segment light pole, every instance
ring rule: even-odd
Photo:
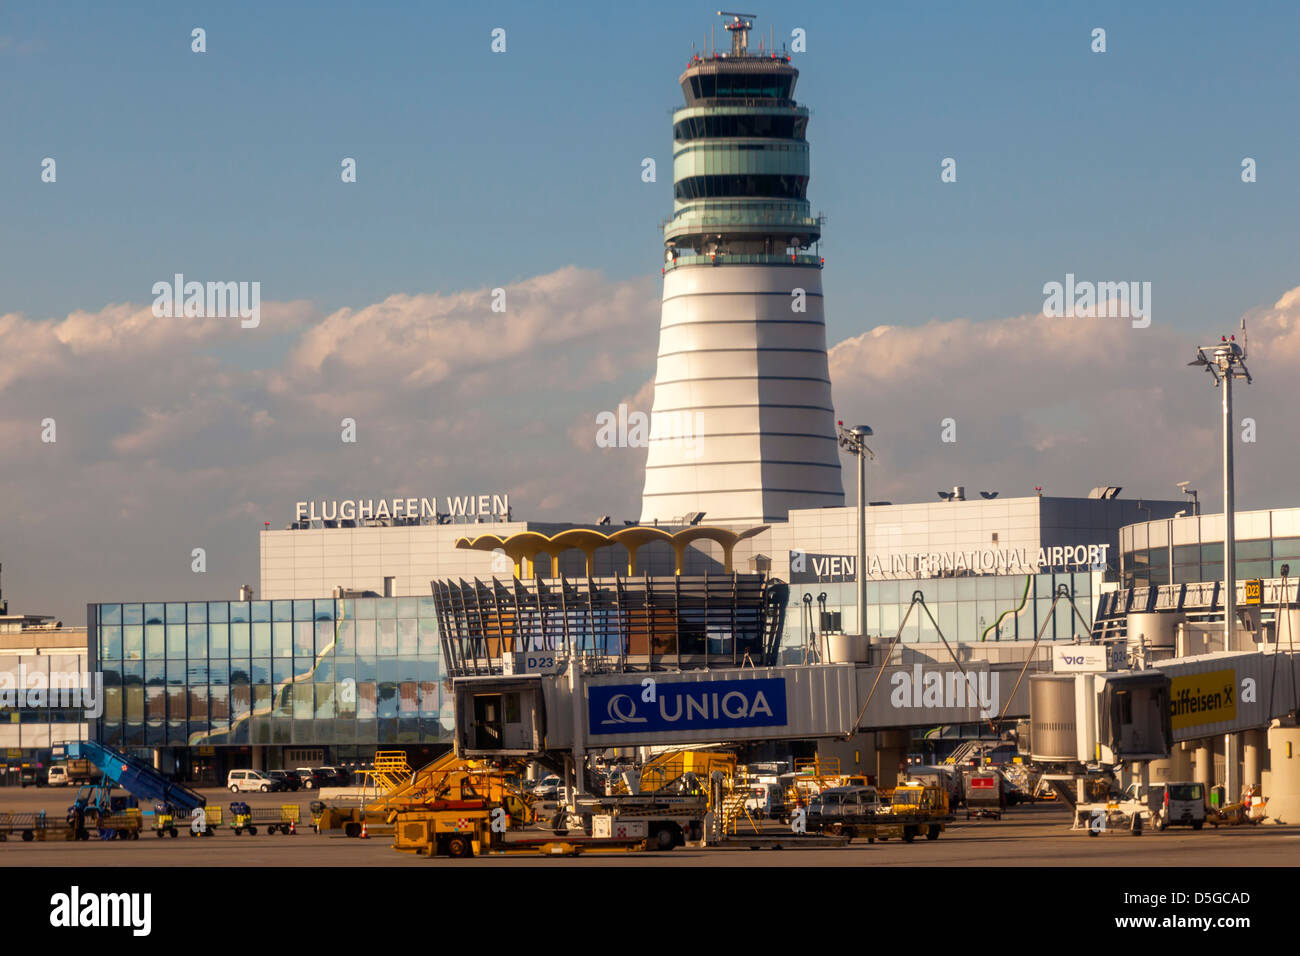
[[[1248,384],[1253,381],[1245,364],[1246,350],[1243,344],[1238,344],[1233,337],[1221,337],[1220,344],[1197,348],[1197,359],[1188,365],[1205,367],[1211,374],[1217,387],[1222,387],[1224,505],[1225,509],[1224,563],[1225,579],[1225,651],[1230,650],[1235,606],[1235,498],[1232,431],[1232,384],[1234,379],[1243,378]],[[1243,343],[1245,339],[1245,324],[1242,320]]]
[[[1224,614],[1225,653],[1231,650],[1236,607],[1235,548],[1235,512],[1232,427],[1232,383],[1235,378],[1244,378],[1248,385],[1253,381],[1245,364],[1246,352],[1245,319],[1242,320],[1243,343],[1237,344],[1234,337],[1222,337],[1219,344],[1197,348],[1197,358],[1188,365],[1205,367],[1211,374],[1217,387],[1222,387],[1224,511],[1225,521],[1224,544]],[[1226,798],[1233,801],[1237,786],[1237,765],[1239,742],[1236,734],[1226,734],[1225,741]]]
[[[867,456],[874,460],[874,454],[865,442],[865,438],[873,435],[873,430],[868,426],[862,425],[846,428],[843,421],[838,421],[840,446],[857,457],[858,486],[856,574],[859,634],[866,636],[865,616],[866,606],[866,474],[865,464]]]
[[[1182,481],[1177,484],[1185,495],[1191,496],[1193,503],[1193,516],[1199,516],[1199,509],[1198,490],[1189,488],[1190,481]]]

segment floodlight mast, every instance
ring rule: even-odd
[[[846,429],[842,421],[838,421],[840,447],[857,457],[858,487],[856,573],[859,633],[865,636],[866,590],[866,478],[865,464],[867,456],[874,460],[874,452],[865,444],[865,438],[874,435],[870,426],[861,425]]]
[[[1248,385],[1253,381],[1245,364],[1246,352],[1244,345],[1235,341],[1235,336],[1222,337],[1219,344],[1197,348],[1197,359],[1188,365],[1205,367],[1213,377],[1216,387],[1222,387],[1224,506],[1225,510],[1224,571],[1225,651],[1231,650],[1233,629],[1236,612],[1234,451],[1232,437],[1232,385],[1234,379],[1244,379]],[[1241,326],[1244,343],[1246,339],[1245,322],[1243,318]]]

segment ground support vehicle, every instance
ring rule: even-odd
[[[716,845],[731,847],[747,847],[751,849],[822,848],[831,847],[840,847],[848,844],[856,832],[838,828],[833,832],[829,831],[796,833],[786,825],[778,829],[769,829],[741,832],[725,835],[716,841]]]
[[[900,839],[904,842],[911,843],[919,836],[923,836],[928,840],[937,840],[949,821],[916,815],[879,814],[873,819],[857,825],[843,827],[843,834],[849,838],[865,838],[868,843],[884,842],[890,839]]]
[[[98,836],[100,840],[125,839],[139,840],[142,824],[142,817],[138,808],[129,808],[121,812],[100,815],[97,819],[96,826]]]
[[[494,814],[503,809],[485,800],[453,801],[434,801],[423,808],[397,811],[394,849],[429,856],[444,856],[455,858],[490,855],[523,855],[572,856],[595,853],[636,852],[647,848],[645,839],[617,835],[618,825],[607,825],[608,835],[554,837],[512,832],[493,825]]]
[[[169,805],[185,815],[206,804],[206,799],[195,791],[168,779],[146,762],[93,741],[78,741],[59,745],[68,760],[84,760],[98,768],[102,783],[94,786],[83,786],[74,805],[87,813],[88,823],[92,808],[97,816],[112,810],[111,789],[117,785],[138,799]]]
[[[447,856],[453,858],[462,858],[481,854],[492,836],[491,807],[486,799],[434,801],[422,806],[397,811],[394,829],[394,848],[400,851],[413,852],[428,856]]]
[[[10,835],[19,836],[23,842],[42,841],[48,839],[83,840],[88,839],[88,834],[84,827],[79,830],[65,820],[47,816],[45,810],[33,812],[0,812],[0,842],[6,841]]]
[[[1151,785],[1145,795],[1151,821],[1159,831],[1169,826],[1186,825],[1198,831],[1202,828],[1208,816],[1205,804],[1204,785],[1193,781],[1186,781]],[[1214,813],[1217,819],[1229,808],[1225,807]],[[1135,792],[1139,799],[1142,795],[1139,787]]]
[[[973,816],[986,817],[1000,820],[1007,804],[1003,778],[996,770],[970,770],[965,777],[966,820]]]
[[[210,837],[223,825],[223,809],[219,806],[202,808],[201,818],[192,814],[188,821],[189,832],[191,837],[201,836]]]
[[[1244,790],[1240,801],[1220,808],[1212,808],[1206,811],[1206,820],[1216,827],[1222,825],[1234,826],[1241,825],[1256,825],[1267,819],[1267,799],[1260,794],[1258,785],[1251,785]]]
[[[240,801],[230,802],[229,808],[231,813],[230,827],[236,835],[240,835],[246,830],[251,835],[256,835],[257,828],[252,821],[252,811],[247,803]]]
[[[561,809],[552,820],[552,829],[556,835],[565,835],[580,825],[588,836],[594,836],[594,819],[607,816],[615,819],[625,828],[630,824],[644,825],[647,844],[650,849],[665,851],[704,839],[704,820],[707,810],[707,798],[703,795],[676,795],[660,793],[634,794],[599,797],[579,797],[571,808]]]
[[[883,810],[876,787],[864,786],[847,786],[824,789],[810,800],[806,816],[807,831],[839,834],[846,825],[851,828],[853,823],[866,816],[879,814]]]
[[[485,763],[461,758],[450,752],[412,773],[405,763],[405,753],[380,751],[376,755],[374,770],[363,773],[354,786],[321,793],[321,799],[311,804],[312,820],[317,832],[341,829],[347,837],[360,837],[364,828],[367,835],[393,835],[397,812],[462,795],[464,799],[484,799],[503,809],[510,828],[526,826],[535,821],[534,798],[513,782],[507,770],[490,766]]]
[[[51,766],[47,772],[47,786],[64,786],[98,782],[101,777],[100,771],[89,759],[67,759]]]
[[[250,833],[256,833],[258,825],[266,826],[267,835],[272,835],[278,832],[287,835],[296,832],[296,826],[300,818],[300,808],[293,804],[285,804],[278,807],[262,808],[252,808]]]
[[[179,835],[175,819],[174,809],[160,804],[155,806],[153,829],[157,837],[161,839],[165,836],[175,838]]]
[[[452,770],[446,773],[430,787],[413,788],[410,797],[390,803],[389,815],[394,831],[394,849],[426,855],[459,858],[489,854],[521,854],[572,855],[589,852],[625,852],[645,848],[646,839],[612,836],[618,827],[610,814],[594,814],[593,818],[610,836],[575,835],[559,838],[538,833],[511,832],[512,821],[507,803],[486,794],[487,785],[496,779],[479,771]],[[647,825],[645,820],[635,820],[637,830]]]
[[[942,832],[955,818],[950,809],[947,787],[935,782],[908,780],[896,787],[891,796],[890,808],[888,814],[880,814],[865,824],[857,835],[865,836],[869,842],[899,838],[910,844],[918,836],[923,836],[928,840],[937,840]]]

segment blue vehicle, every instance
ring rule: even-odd
[[[79,837],[86,825],[96,826],[99,819],[137,806],[140,799],[172,808],[174,816],[187,816],[206,804],[206,798],[194,791],[165,777],[146,762],[93,741],[79,741],[56,746],[56,758],[83,759],[92,762],[101,772],[101,783],[82,786],[75,801],[68,811],[68,822],[77,828]],[[112,791],[116,785],[131,796],[114,796]]]

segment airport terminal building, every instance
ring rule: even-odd
[[[458,523],[409,522],[402,518],[324,519],[303,508],[286,529],[261,533],[261,583],[254,598],[231,601],[131,601],[88,606],[88,655],[104,677],[103,712],[95,728],[107,745],[151,753],[161,766],[195,778],[217,779],[231,766],[281,767],[309,760],[365,761],[380,747],[397,745],[432,754],[451,744],[454,719],[434,582],[508,584],[517,575],[549,585],[612,581],[623,587],[680,579],[706,583],[725,596],[731,578],[789,583],[780,590],[776,663],[809,663],[826,659],[828,633],[860,633],[855,584],[856,508],[794,510],[787,521],[745,528],[579,525],[502,520]],[[1085,499],[1038,496],[873,506],[867,510],[867,634],[900,638],[906,642],[946,639],[955,642],[1067,640],[1087,631],[1066,601],[1052,608],[1052,597],[1063,584],[1089,623],[1099,594],[1118,587],[1123,570],[1120,543],[1134,517],[1176,513],[1182,502],[1142,502],[1099,493]],[[923,595],[929,614],[909,611],[915,591]]]

